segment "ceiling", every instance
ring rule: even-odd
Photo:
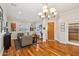
[[[33,22],[38,21],[40,21],[41,20],[38,15],[38,13],[42,11],[42,3],[13,3],[15,4],[11,3],[4,4],[7,6],[5,7],[7,11],[7,13],[6,13],[8,18],[11,20],[20,20],[31,21],[35,21]],[[79,8],[79,4],[77,3],[49,3],[48,6],[49,8],[54,7],[55,9],[56,7],[57,13],[63,14],[64,12],[71,11],[71,10]]]

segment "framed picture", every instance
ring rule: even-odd
[[[16,23],[11,23],[11,30],[12,32],[16,31]]]
[[[61,26],[61,32],[64,32],[65,30],[65,23],[62,23]]]
[[[0,32],[2,32],[2,28],[3,16],[3,10],[0,5]]]

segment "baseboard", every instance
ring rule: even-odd
[[[79,43],[69,42],[68,43],[68,44],[75,45],[75,46],[79,46]]]
[[[59,40],[55,40],[58,41],[60,43],[67,44],[67,43]]]
[[[4,51],[4,47],[0,52],[0,56],[2,56]]]
[[[76,46],[79,46],[79,43],[67,42],[67,43],[62,41],[56,40],[57,41],[60,43],[64,44],[68,44]]]

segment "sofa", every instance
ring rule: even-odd
[[[21,39],[21,46],[25,46],[30,45],[32,44],[32,40],[33,40],[31,36],[30,35],[28,36],[23,36]]]
[[[33,41],[32,36],[27,34],[28,35],[24,35],[24,33],[18,33],[17,37],[19,42],[21,43],[19,44],[23,47],[29,45],[31,45]]]

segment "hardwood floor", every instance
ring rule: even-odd
[[[13,40],[12,43],[12,47],[11,45],[10,49],[4,51],[3,56],[79,56],[79,47],[67,44],[66,46],[66,44],[62,44],[56,41],[52,41],[42,42],[38,44],[30,45],[32,46],[22,48],[18,50],[15,49],[15,45]]]

